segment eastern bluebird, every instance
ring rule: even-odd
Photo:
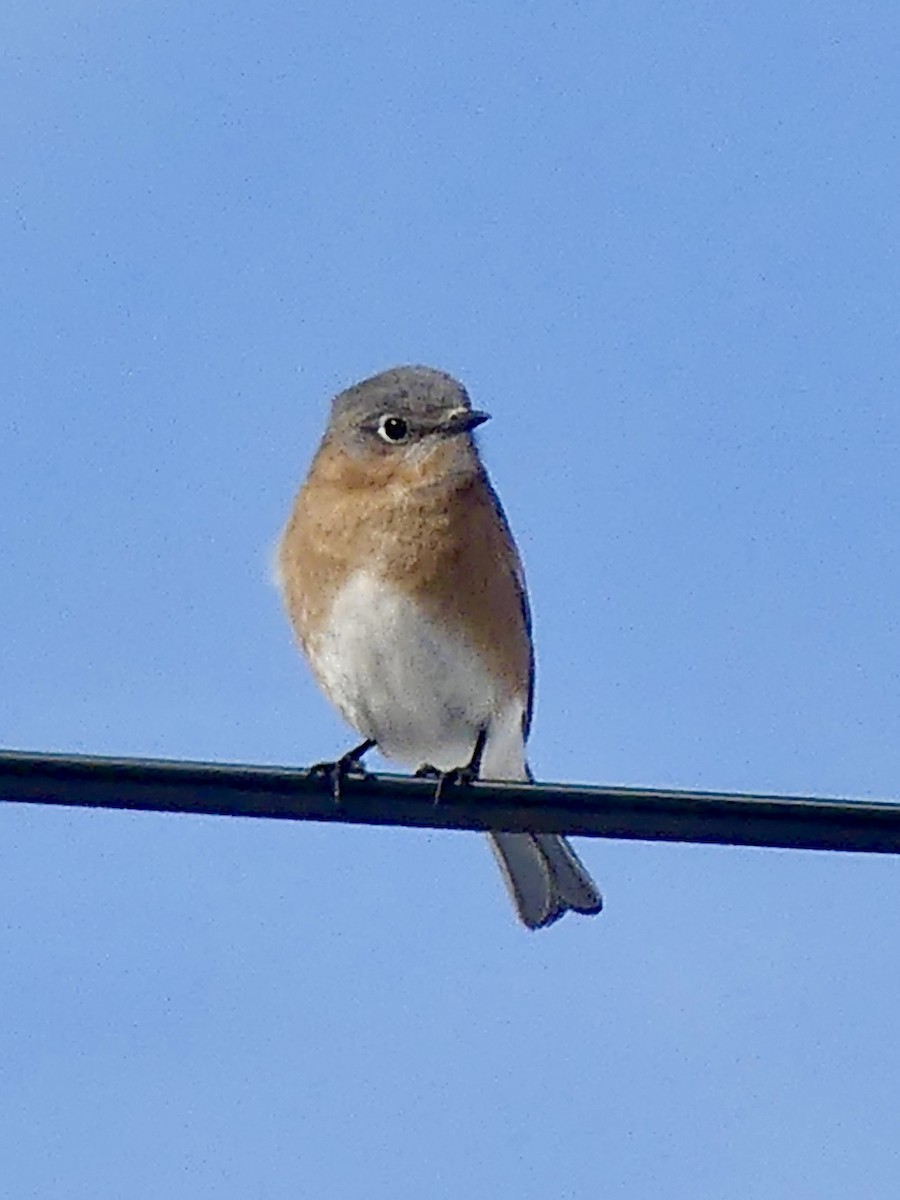
[[[407,365],[385,371],[339,394],[333,401],[330,421],[281,539],[277,562],[284,601],[296,634],[320,687],[365,741],[341,761],[355,764],[370,747],[410,767],[498,780],[530,780],[524,749],[532,714],[534,671],[529,609],[521,563],[507,521],[478,454],[472,431],[489,416],[472,408],[464,387],[445,372]],[[521,920],[531,929],[548,925],[568,911],[598,913],[603,903],[595,884],[564,836],[545,834],[490,833],[490,841]]]

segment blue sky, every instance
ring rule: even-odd
[[[253,5],[51,1],[0,15],[2,401],[0,741],[11,748],[306,764],[351,744],[296,657],[268,575],[271,549],[337,389],[381,368],[412,360],[454,371],[494,417],[481,442],[523,551],[535,613],[539,676],[531,761],[541,779],[900,798],[898,184],[900,11],[891,3],[774,5],[525,3]],[[4,1192],[24,1200],[469,1197],[784,1200],[894,1196],[898,1167],[900,937],[896,864],[887,858],[591,841],[579,846],[608,898],[605,914],[529,936],[515,924],[483,838],[465,835],[10,807],[0,812],[0,1091]]]

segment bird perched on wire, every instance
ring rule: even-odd
[[[387,758],[460,779],[529,780],[525,749],[532,713],[534,671],[529,608],[520,560],[501,505],[490,484],[472,433],[489,415],[473,408],[463,386],[446,373],[420,366],[402,366],[380,373],[339,394],[332,403],[330,420],[279,544],[278,571],[285,604],[297,637],[321,688],[364,741],[335,764],[339,772],[358,765],[363,754],[376,745]],[[522,922],[532,929],[548,925],[568,911],[598,913],[603,901],[588,872],[564,837],[546,834],[494,833],[488,835]]]

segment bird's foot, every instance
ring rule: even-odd
[[[444,771],[440,771],[429,764],[425,764],[416,771],[416,777],[436,778],[437,782],[434,795],[434,804],[438,805],[445,800],[452,789],[458,787],[467,787],[479,778],[481,763],[486,737],[486,730],[482,729],[478,735],[473,753],[468,763],[463,766]]]
[[[434,797],[434,804],[438,805],[444,801],[452,790],[457,787],[466,787],[478,779],[478,773],[468,764],[465,766],[438,773]]]
[[[343,802],[343,785],[346,777],[354,775],[366,777],[367,773],[362,763],[363,756],[376,745],[374,739],[366,739],[364,742],[347,752],[335,761],[318,762],[310,767],[310,774],[319,776],[328,781],[332,797],[336,806]]]

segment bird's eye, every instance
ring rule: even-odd
[[[380,419],[377,429],[379,436],[387,442],[395,444],[401,443],[407,440],[409,433],[408,423],[401,417],[390,415],[386,415]]]

